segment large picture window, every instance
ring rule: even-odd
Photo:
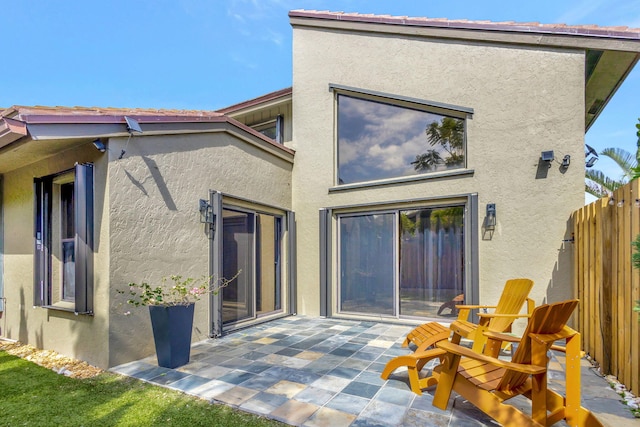
[[[73,170],[35,179],[35,252],[34,305],[42,306],[81,313],[91,313],[93,305],[93,165],[77,165]]]
[[[455,314],[454,300],[460,303],[464,300],[464,206],[446,206],[442,207],[343,215],[338,216],[339,230],[339,292],[338,311],[344,313],[397,317],[448,317]]]
[[[420,105],[404,102],[396,104],[371,97],[359,97],[337,93],[337,118],[338,184],[347,184],[400,177],[462,168],[466,167],[466,142],[464,113],[457,117],[444,114],[442,110],[432,111]]]

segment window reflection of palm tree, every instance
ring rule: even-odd
[[[443,163],[443,159],[437,151],[432,148],[425,153],[417,155],[415,161],[411,162],[411,163],[416,171],[424,171],[434,169],[438,166],[436,165]]]
[[[433,147],[438,146],[447,154],[444,158],[436,149],[430,149],[425,153],[417,155],[415,160],[411,163],[416,171],[426,171],[435,169],[438,165],[443,163],[448,167],[461,165],[464,161],[464,120],[448,117],[443,117],[441,121],[434,121],[427,125],[425,130],[429,144]]]

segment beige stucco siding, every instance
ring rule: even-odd
[[[105,237],[108,228],[104,211],[109,202],[105,197],[106,173],[106,156],[101,155],[91,144],[71,149],[42,161],[16,170],[4,175],[4,289],[6,300],[2,336],[83,360],[98,366],[108,366],[108,310],[109,292],[105,273],[108,269],[108,241]],[[75,315],[71,312],[33,307],[34,249],[33,231],[34,223],[34,178],[61,172],[73,168],[76,163],[94,163],[94,202],[95,213],[94,270],[96,279],[94,283],[94,316]],[[44,141],[36,143],[48,144]]]
[[[204,133],[188,135],[158,136],[139,136],[131,139],[122,160],[117,160],[121,150],[125,147],[126,137],[109,141],[110,159],[109,169],[111,265],[110,276],[112,288],[123,287],[130,282],[158,283],[163,276],[176,275],[199,277],[209,275],[209,243],[203,224],[199,223],[198,199],[209,199],[209,189],[284,209],[291,209],[291,162],[274,156],[227,133]],[[147,308],[136,308],[116,303],[112,307],[111,327],[109,336],[111,351],[109,364],[113,365],[153,354],[153,345]],[[193,332],[193,341],[207,338],[209,331],[208,300],[204,299],[196,304],[196,319]],[[127,317],[122,314],[127,311],[132,312]]]
[[[570,297],[570,244],[563,244],[569,215],[583,204],[584,168],[583,164],[584,110],[584,53],[580,51],[500,45],[361,34],[294,27],[293,50],[293,113],[295,118],[292,146],[297,151],[293,177],[293,205],[298,221],[298,312],[312,315],[319,314],[318,209],[327,207],[478,193],[479,217],[475,219],[481,225],[487,203],[496,203],[498,224],[492,240],[483,240],[482,230],[479,236],[479,298],[481,302],[496,301],[505,280],[511,277],[531,277],[535,282],[533,294],[538,302]],[[474,109],[474,114],[467,122],[467,165],[473,174],[443,179],[417,181],[343,191],[329,191],[335,184],[335,103],[329,84],[358,88]],[[538,170],[539,152],[553,149],[557,160],[569,154],[573,163],[564,174],[554,162],[543,179]]]

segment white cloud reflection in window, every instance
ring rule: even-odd
[[[409,108],[339,94],[338,99],[338,172],[339,184],[346,184],[413,175],[464,167],[464,120],[416,109]]]

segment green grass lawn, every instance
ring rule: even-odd
[[[0,351],[0,426],[165,426],[283,426],[283,424],[236,410],[226,406],[211,404],[204,400],[189,396],[179,392],[151,385],[138,380],[104,372],[96,377],[88,379],[74,379],[60,375],[48,369]]]

